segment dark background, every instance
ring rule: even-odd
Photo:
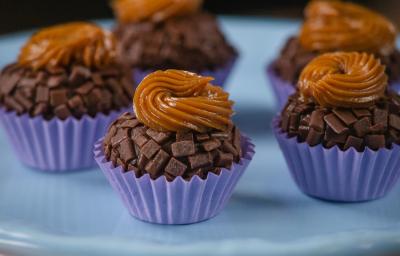
[[[107,0],[0,0],[0,34],[18,31],[73,20],[83,20],[103,18],[112,18],[112,13]],[[304,6],[308,2],[305,0],[277,0],[273,1],[265,0],[205,0],[205,9],[218,14],[248,15],[261,16],[269,16],[287,18],[301,18]],[[400,15],[398,15],[400,8],[400,1],[396,0],[365,0],[363,1],[355,1],[366,5],[383,13],[390,18],[400,27]]]

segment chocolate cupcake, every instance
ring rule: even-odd
[[[298,92],[291,96],[279,117],[274,120],[273,125],[274,131],[291,173],[296,183],[303,192],[309,195],[323,199],[350,202],[371,200],[381,197],[388,193],[398,179],[400,171],[400,97],[396,94],[386,90],[388,77],[385,73],[385,67],[372,54],[351,52],[325,53],[311,61],[302,72],[298,84]]]
[[[283,48],[279,56],[268,67],[267,73],[280,107],[284,105],[288,96],[294,93],[297,80],[303,68],[314,58],[322,53],[340,51],[352,51],[372,53],[386,66],[386,70],[389,80],[389,88],[396,91],[400,91],[400,53],[396,48],[395,44],[397,32],[395,27],[389,20],[377,13],[364,7],[351,3],[346,3],[338,1],[311,1],[305,9],[305,19],[298,35],[289,38]]]
[[[130,70],[115,62],[116,58],[115,40],[111,32],[106,31],[92,23],[76,22],[46,28],[34,34],[22,48],[17,61],[5,67],[0,73],[0,102],[1,110],[0,119],[20,160],[28,166],[48,171],[65,171],[96,166],[92,155],[92,146],[105,132],[105,127],[129,107],[133,86]]]
[[[216,17],[201,10],[202,0],[156,0],[152,1],[144,0],[113,0],[112,5],[118,23],[114,30],[118,43],[118,54],[123,62],[133,67],[134,78],[137,85],[148,74],[156,70],[175,69],[187,70],[207,76],[215,76],[215,84],[222,86],[229,74],[237,57],[237,52],[227,41],[219,27]]]
[[[177,70],[168,70],[153,72],[145,78],[137,88],[134,96],[135,114],[125,113],[112,123],[106,135],[95,145],[95,158],[114,190],[118,193],[131,214],[135,217],[144,221],[165,224],[184,224],[198,222],[215,216],[221,211],[229,199],[235,186],[254,154],[254,146],[247,137],[243,136],[231,120],[233,102],[228,99],[228,94],[219,87],[210,84],[212,77],[203,77],[189,72]]]

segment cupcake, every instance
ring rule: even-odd
[[[134,78],[137,85],[148,74],[156,70],[175,69],[188,70],[206,76],[213,76],[215,79],[214,84],[222,86],[229,74],[237,57],[237,52],[227,41],[219,27],[216,17],[201,10],[202,0],[156,0],[152,1],[144,0],[114,0],[111,4],[118,22],[114,30],[118,44],[118,56],[125,63],[133,68]]]
[[[46,28],[34,34],[25,44],[21,50],[17,61],[5,67],[0,73],[0,120],[17,155],[24,164],[41,170],[58,172],[92,167],[96,165],[92,155],[92,148],[94,144],[104,133],[107,126],[122,113],[129,109],[130,103],[130,96],[133,92],[133,84],[130,69],[116,63],[116,52],[115,39],[111,33],[91,23],[76,22]]]
[[[281,109],[287,100],[288,96],[294,93],[297,80],[303,68],[314,58],[322,53],[340,51],[352,51],[365,52],[373,54],[386,66],[386,70],[389,80],[389,88],[400,92],[400,54],[395,45],[396,37],[396,28],[389,20],[377,13],[364,7],[351,3],[346,3],[338,1],[311,1],[305,9],[305,19],[298,35],[289,38],[281,51],[280,55],[268,67],[267,73],[274,92],[276,95],[278,104]]]
[[[254,147],[249,138],[241,134],[231,120],[233,102],[228,99],[228,94],[219,87],[210,84],[212,77],[204,77],[185,71],[173,70],[151,72],[137,87],[134,97],[134,113],[125,113],[113,122],[104,138],[99,140],[95,147],[95,158],[109,182],[133,216],[143,221],[162,224],[186,224],[198,222],[214,217],[222,210],[231,196],[234,188],[253,156]]]
[[[311,61],[301,73],[298,84],[298,91],[289,98],[281,113],[273,122],[273,129],[294,180],[298,186],[305,194],[315,197],[328,200],[351,202],[372,200],[382,197],[388,193],[397,181],[400,173],[400,96],[386,89],[388,78],[380,59],[375,58],[373,54],[352,52],[324,53]]]

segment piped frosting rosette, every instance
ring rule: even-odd
[[[67,66],[72,63],[81,64],[87,67],[95,67],[100,68],[106,66],[115,61],[116,53],[115,39],[110,31],[105,30],[100,27],[90,23],[82,22],[73,22],[70,23],[54,26],[41,30],[31,37],[21,50],[18,60],[20,65],[36,69],[44,68],[48,67]]]
[[[178,16],[186,15],[194,12],[198,10],[201,6],[203,1],[201,0],[132,0],[112,0],[112,6],[119,22],[123,23],[138,22],[145,20],[149,20],[157,22],[162,21],[168,18]]]
[[[337,50],[346,51],[364,51],[372,53],[388,54],[392,52],[395,46],[396,32],[396,28],[391,22],[381,15],[359,5],[337,1],[312,1],[307,7],[305,11],[305,21],[300,32],[300,42],[302,46],[309,50],[324,52]]]
[[[351,52],[337,52],[324,54],[314,59],[305,67],[300,76],[298,86],[301,97],[305,100],[315,100],[320,106],[341,107],[366,107],[373,104],[384,95],[387,84],[387,76],[385,73],[385,67],[381,65],[380,60],[375,58],[372,54]]]
[[[233,102],[228,99],[229,94],[223,91],[220,87],[214,86],[209,83],[214,78],[199,76],[191,72],[175,70],[168,70],[164,71],[157,71],[147,76],[142,82],[135,92],[134,101],[135,109],[138,119],[148,126],[156,130],[165,131],[181,131],[194,130],[200,132],[204,132],[211,129],[225,130],[232,125],[231,116],[233,112],[232,108]]]

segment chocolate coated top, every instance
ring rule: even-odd
[[[98,113],[108,113],[112,110],[118,110],[123,107],[127,107],[132,103],[130,99],[134,89],[131,74],[128,69],[122,67],[117,65],[111,67],[99,69],[94,68],[90,69],[82,66],[76,65],[66,68],[53,68],[37,71],[27,68],[23,68],[16,64],[11,64],[3,69],[0,75],[0,106],[5,107],[9,111],[14,111],[19,115],[26,113],[33,117],[40,115],[47,119],[57,117],[63,120],[70,116],[79,118],[86,114],[93,117]]]
[[[363,151],[367,147],[374,150],[386,147],[390,148],[393,143],[400,144],[400,97],[393,93],[389,93],[373,105],[367,108],[359,108],[355,109],[347,108],[332,108],[319,106],[312,102],[306,103],[299,99],[299,93],[290,96],[288,103],[282,111],[280,119],[280,126],[283,132],[287,133],[288,137],[297,137],[298,142],[306,142],[311,146],[321,144],[328,149],[336,145],[343,150],[352,147],[359,151]]]
[[[181,69],[196,72],[200,72],[206,70],[213,70],[224,65],[233,59],[237,54],[234,48],[228,43],[220,29],[216,18],[212,15],[202,12],[198,12],[187,16],[171,18],[159,23],[148,21],[124,24],[118,24],[115,30],[115,34],[119,42],[117,52],[120,59],[129,65],[143,69],[161,70],[170,69]]]
[[[195,174],[204,180],[209,172],[219,175],[221,168],[230,169],[234,162],[239,162],[242,155],[240,140],[240,133],[239,129],[235,127],[231,130],[223,132],[215,130],[206,133],[190,132],[177,133],[175,132],[159,132],[145,126],[131,113],[125,113],[118,118],[110,127],[105,137],[103,146],[107,160],[112,161],[115,166],[120,166],[126,171],[133,171],[138,178],[147,173],[148,173],[152,179],[156,179],[161,176],[164,175],[168,181],[172,181],[179,176],[189,181]]]

